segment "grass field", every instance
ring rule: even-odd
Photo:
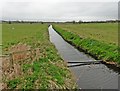
[[[21,89],[61,89],[66,88],[70,89],[75,87],[74,84],[74,80],[73,82],[72,76],[69,70],[66,65],[63,61],[58,54],[56,49],[55,48],[51,43],[49,40],[48,31],[48,26],[45,24],[3,24],[2,39],[3,39],[2,44],[3,42],[3,53],[7,53],[11,52],[8,50],[12,47],[13,48],[17,45],[21,44],[25,44],[30,47],[31,51],[33,49],[39,49],[37,52],[39,57],[36,59],[33,57],[33,59],[25,60],[21,62],[18,60],[17,60],[13,63],[12,68],[14,68],[12,73],[7,73],[8,74],[3,76],[3,80],[5,84],[5,88],[9,88],[16,89],[14,88]],[[19,67],[20,72],[15,73],[16,69],[14,65],[20,66],[20,69]],[[18,49],[19,49],[18,45],[17,48]],[[19,73],[21,74],[16,74]],[[31,55],[33,56],[35,55]],[[6,72],[6,70],[4,71]]]
[[[81,49],[98,59],[102,59],[104,61],[108,62],[112,64],[120,64],[120,61],[118,57],[119,57],[118,52],[118,27],[117,23],[87,23],[83,24],[55,24],[54,27],[55,30],[68,42],[75,46],[79,49]]]
[[[40,40],[40,41],[44,39],[45,38],[46,38],[43,33],[43,35],[39,32],[41,31],[45,31],[43,30],[47,29],[47,25],[32,24],[3,24],[2,27],[3,27],[2,36],[3,48],[8,47],[12,45],[22,41],[23,42],[27,42],[28,43],[31,41],[28,41],[34,37],[35,38],[40,37],[40,38],[36,40]],[[38,32],[40,36],[37,35]]]
[[[117,45],[118,45],[118,24],[116,23],[87,23],[83,24],[59,24],[58,26],[62,28],[63,30],[70,31],[74,33],[80,35],[78,36],[85,38],[83,37],[88,38],[94,39],[96,40],[107,43],[111,43]]]

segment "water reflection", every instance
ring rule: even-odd
[[[87,89],[118,89],[118,70],[120,69],[114,68],[116,70],[112,70],[114,69],[109,65],[106,65],[102,64],[98,63],[100,64],[91,64],[87,65],[83,64],[76,64],[76,66],[72,67],[70,67],[70,69],[75,76],[76,77],[76,81],[78,86],[78,88]],[[77,62],[75,61],[84,62],[82,61],[86,62],[93,61],[96,60],[90,56],[89,57],[86,53],[85,55],[84,53],[79,51],[69,44],[63,40],[63,39],[52,27],[51,25],[49,28],[50,41],[54,44],[62,58],[67,62]],[[68,63],[68,66],[73,65],[75,64],[71,64],[69,65]]]

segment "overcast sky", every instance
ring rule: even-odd
[[[118,0],[102,0],[104,1],[98,0],[89,0],[89,3],[88,0],[84,0],[84,3],[83,0],[1,0],[1,2],[2,10],[0,7],[0,9],[2,16],[1,18],[0,16],[0,21],[1,19],[6,20],[30,20],[47,21],[70,21],[74,20],[78,21],[81,20],[85,21],[98,20],[105,20],[118,19]]]

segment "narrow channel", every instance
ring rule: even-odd
[[[78,63],[71,63],[74,62],[84,62],[95,61],[99,61],[97,60],[96,60],[90,56],[84,53],[79,51],[71,45],[64,40],[52,27],[52,25],[48,28],[50,39],[50,40],[55,46],[62,58],[64,60],[67,62],[72,62],[67,65],[72,67],[69,67],[71,71],[75,76],[77,85],[78,85],[78,88],[85,89],[118,89],[118,76],[119,76],[118,72],[115,71],[106,66],[107,65],[102,64],[98,64],[82,65],[78,65]],[[73,66],[76,65],[78,66]]]

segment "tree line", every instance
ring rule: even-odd
[[[15,23],[30,23],[28,24],[39,23],[43,24],[46,23],[51,23],[49,24],[54,23],[70,23],[75,24],[88,23],[115,23],[120,21],[116,20],[112,20],[100,21],[81,21],[83,20],[75,21],[73,19],[73,21],[59,22],[50,22],[36,21],[7,21],[3,20],[2,23],[6,23],[10,24]]]

